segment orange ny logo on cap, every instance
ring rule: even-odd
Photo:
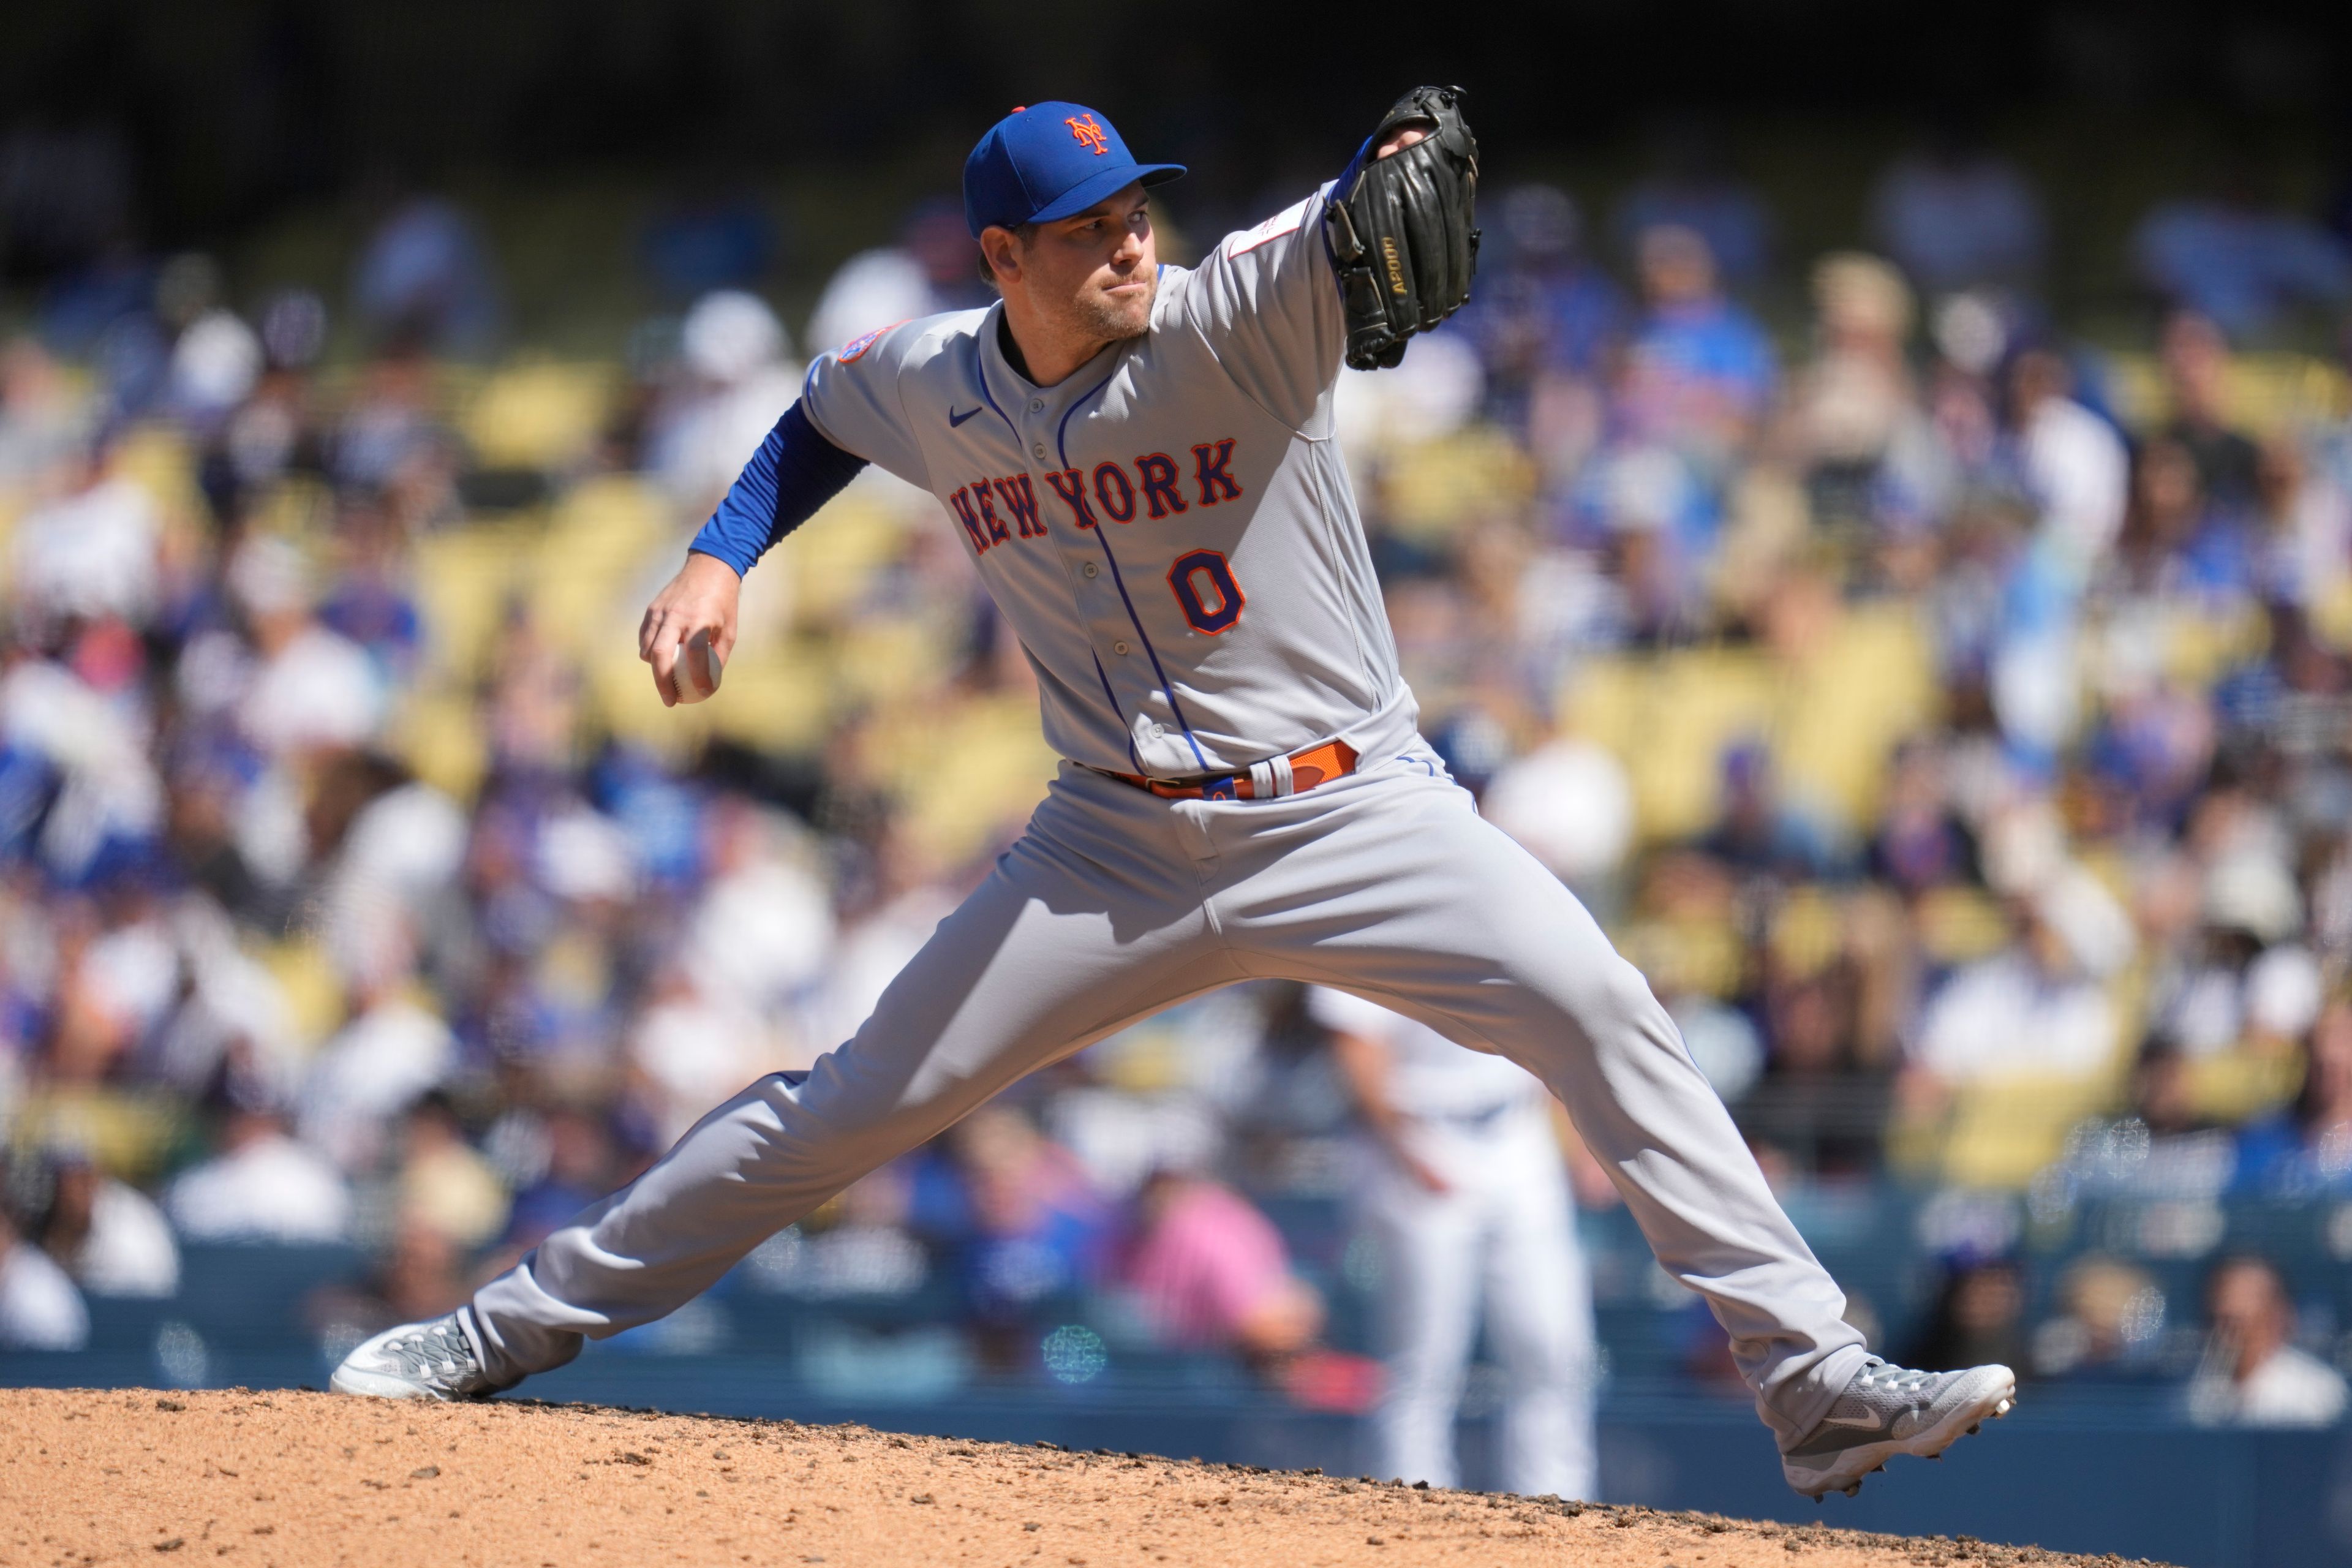
[[[1076,117],[1066,118],[1066,123],[1070,126],[1074,138],[1087,147],[1097,155],[1105,155],[1108,148],[1105,134],[1089,111],[1083,119]]]

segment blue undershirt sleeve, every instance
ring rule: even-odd
[[[690,545],[690,552],[710,555],[729,564],[740,577],[768,550],[821,509],[866,466],[866,460],[842,449],[820,435],[797,401],[787,409]]]

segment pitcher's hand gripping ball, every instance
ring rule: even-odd
[[[1345,362],[1359,371],[1400,364],[1410,335],[1433,328],[1468,300],[1479,238],[1475,224],[1475,195],[1478,172],[1476,143],[1459,108],[1460,89],[1423,86],[1403,97],[1385,114],[1345,189],[1335,190],[1323,218],[1340,283],[1347,330]],[[1382,159],[1369,155],[1400,130],[1414,124],[1432,127],[1425,138]]]
[[[719,687],[724,665],[707,631],[698,631],[681,650],[677,662],[676,686],[678,702],[685,704],[699,702],[713,695]]]

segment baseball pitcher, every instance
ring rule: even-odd
[[[1935,1455],[2015,1397],[2010,1369],[1910,1373],[1873,1358],[1656,998],[1564,885],[1479,815],[1418,732],[1331,417],[1339,366],[1386,366],[1468,297],[1477,151],[1454,91],[1423,88],[1392,107],[1339,179],[1182,268],[1159,263],[1145,194],[1183,170],[1134,160],[1108,118],[1072,102],[1019,108],[983,134],[963,168],[966,214],[1002,298],[989,308],[901,322],[824,355],[644,618],[640,649],[666,701],[706,695],[735,636],[740,577],[870,461],[935,494],[1036,671],[1045,734],[1065,762],[1023,836],[889,987],[857,1034],[801,1077],[768,1076],[711,1112],[637,1182],[585,1210],[448,1318],[393,1330],[355,1349],[333,1376],[338,1391],[404,1397],[479,1398],[572,1359],[583,1343],[660,1318],[710,1285],[758,1243],[1022,1077],[1174,1002],[1242,980],[1276,976],[1351,992],[1525,1068],[1563,1101],[1669,1272],[1710,1302],[1798,1491],[1851,1490],[1895,1453]]]

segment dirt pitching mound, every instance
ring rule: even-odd
[[[528,1568],[652,1564],[995,1565],[1010,1568],[1106,1568],[1109,1565],[1574,1564],[1588,1568],[1850,1568],[1905,1563],[1964,1568],[2084,1562],[2042,1550],[1732,1521],[1706,1516],[1374,1485],[1339,1478],[768,1421],[728,1420],[512,1401],[462,1406],[409,1405],[300,1393],[0,1390],[0,1567],[175,1561],[257,1564],[514,1564]]]

